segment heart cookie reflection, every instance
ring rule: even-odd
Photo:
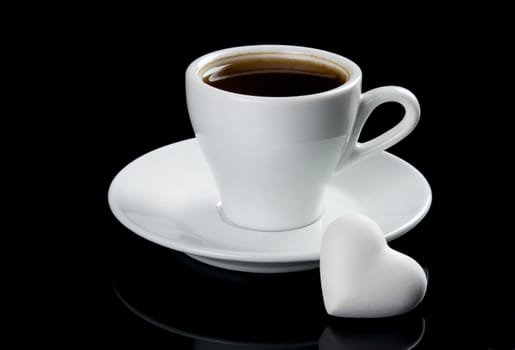
[[[391,320],[356,326],[352,324],[331,326],[325,328],[319,340],[319,350],[345,349],[360,350],[373,350],[378,349],[405,350],[414,348],[421,340],[425,331],[425,320],[422,318],[419,319],[409,320],[405,322],[390,322]]]

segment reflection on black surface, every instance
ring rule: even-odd
[[[321,303],[321,293],[318,273],[316,270],[303,273],[272,275],[249,274],[226,271],[200,263],[182,254],[167,252],[167,264],[159,264],[156,256],[137,259],[126,260],[122,269],[117,270],[113,282],[117,293],[122,299],[123,304],[130,305],[132,311],[137,310],[137,315],[145,315],[144,319],[169,330],[186,330],[187,334],[196,334],[208,339],[225,339],[237,344],[271,343],[276,344],[316,344],[322,327],[323,307]],[[156,263],[149,266],[149,261]]]
[[[114,284],[114,291],[124,306],[128,308],[131,312],[152,325],[172,333],[193,339],[193,349],[214,350],[229,350],[234,349],[257,350],[274,349],[278,350],[285,349],[307,350],[312,349],[326,350],[337,349],[359,350],[364,349],[399,349],[411,349],[419,343],[423,336],[425,328],[424,319],[415,316],[406,318],[374,320],[335,320],[323,330],[318,342],[314,341],[308,342],[268,343],[251,343],[242,341],[238,342],[231,339],[215,338],[193,333],[187,330],[180,329],[160,321],[142,312],[128,302],[120,293]]]
[[[174,343],[179,336],[186,344],[180,348],[207,349],[369,349],[409,349],[419,342],[424,333],[425,323],[419,309],[405,316],[378,320],[361,320],[341,319],[328,316],[323,308],[319,270],[285,274],[253,274],[228,271],[205,265],[186,256],[137,239],[130,240],[118,254],[113,263],[113,295],[123,309],[128,310],[118,321],[123,323],[125,319],[132,317],[142,324],[134,326],[138,331],[146,326],[162,333],[157,335],[170,334]],[[130,336],[130,330],[123,330],[119,333]],[[156,334],[151,334],[149,338],[154,338]],[[138,244],[132,245],[131,240]]]
[[[342,349],[362,350],[387,349],[413,349],[421,340],[425,331],[425,323],[424,319],[418,318],[407,318],[399,322],[398,320],[394,321],[388,319],[364,322],[354,321],[354,324],[344,324],[328,326],[323,332],[319,340],[319,350]]]
[[[132,312],[139,317],[152,325],[173,333],[193,339],[193,349],[228,350],[231,349],[244,349],[248,350],[259,349],[267,349],[271,348],[279,350],[284,349],[296,349],[300,350],[317,349],[316,342],[277,344],[254,344],[243,342],[236,342],[230,339],[212,338],[199,334],[193,334],[186,330],[182,330],[161,322],[142,312],[127,302],[117,289],[115,285],[113,285],[114,291],[122,303]]]

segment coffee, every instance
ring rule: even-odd
[[[214,87],[231,92],[248,95],[274,97],[297,96],[314,94],[330,90],[344,84],[349,77],[342,68],[339,69],[330,65],[316,61],[286,57],[250,57],[246,58],[241,56],[231,62],[223,62],[218,66],[207,71],[203,78],[204,82]]]

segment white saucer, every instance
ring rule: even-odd
[[[110,208],[117,219],[130,230],[151,241],[169,248],[183,252],[205,263],[227,269],[250,272],[271,273],[299,271],[317,267],[322,233],[326,226],[339,216],[348,213],[361,213],[370,217],[378,223],[385,233],[387,240],[395,239],[413,228],[427,213],[431,202],[431,190],[424,176],[408,163],[384,151],[354,164],[332,179],[325,196],[325,211],[320,221],[301,229],[277,232],[264,232],[245,229],[228,224],[220,218],[216,205],[219,198],[214,180],[195,139],[190,139],[163,147],[146,154],[127,165],[112,181],[108,196]]]

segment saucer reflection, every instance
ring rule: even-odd
[[[262,343],[256,340],[230,339],[196,333],[187,329],[180,328],[168,322],[160,320],[144,312],[127,300],[113,282],[113,287],[115,294],[123,305],[130,311],[141,319],[156,327],[166,331],[192,340],[193,344],[191,349],[198,350],[234,350],[238,349],[247,350],[300,350],[314,350],[318,349],[317,341],[314,339],[311,341],[296,341],[278,342],[279,343],[265,341]]]
[[[247,350],[316,350],[330,350],[334,349],[357,350],[366,349],[370,350],[379,349],[405,350],[414,348],[421,340],[425,331],[425,320],[420,317],[410,317],[400,320],[350,320],[344,319],[338,320],[324,329],[318,340],[307,341],[303,340],[282,342],[269,342],[265,340],[261,343],[255,339],[247,341],[242,339],[230,339],[197,333],[174,325],[168,321],[159,319],[150,315],[131,303],[128,298],[124,297],[113,282],[114,292],[122,304],[136,316],[154,326],[177,335],[188,338],[192,340],[192,349],[199,350],[234,350],[238,349]],[[316,321],[312,323],[314,328],[320,327]]]

